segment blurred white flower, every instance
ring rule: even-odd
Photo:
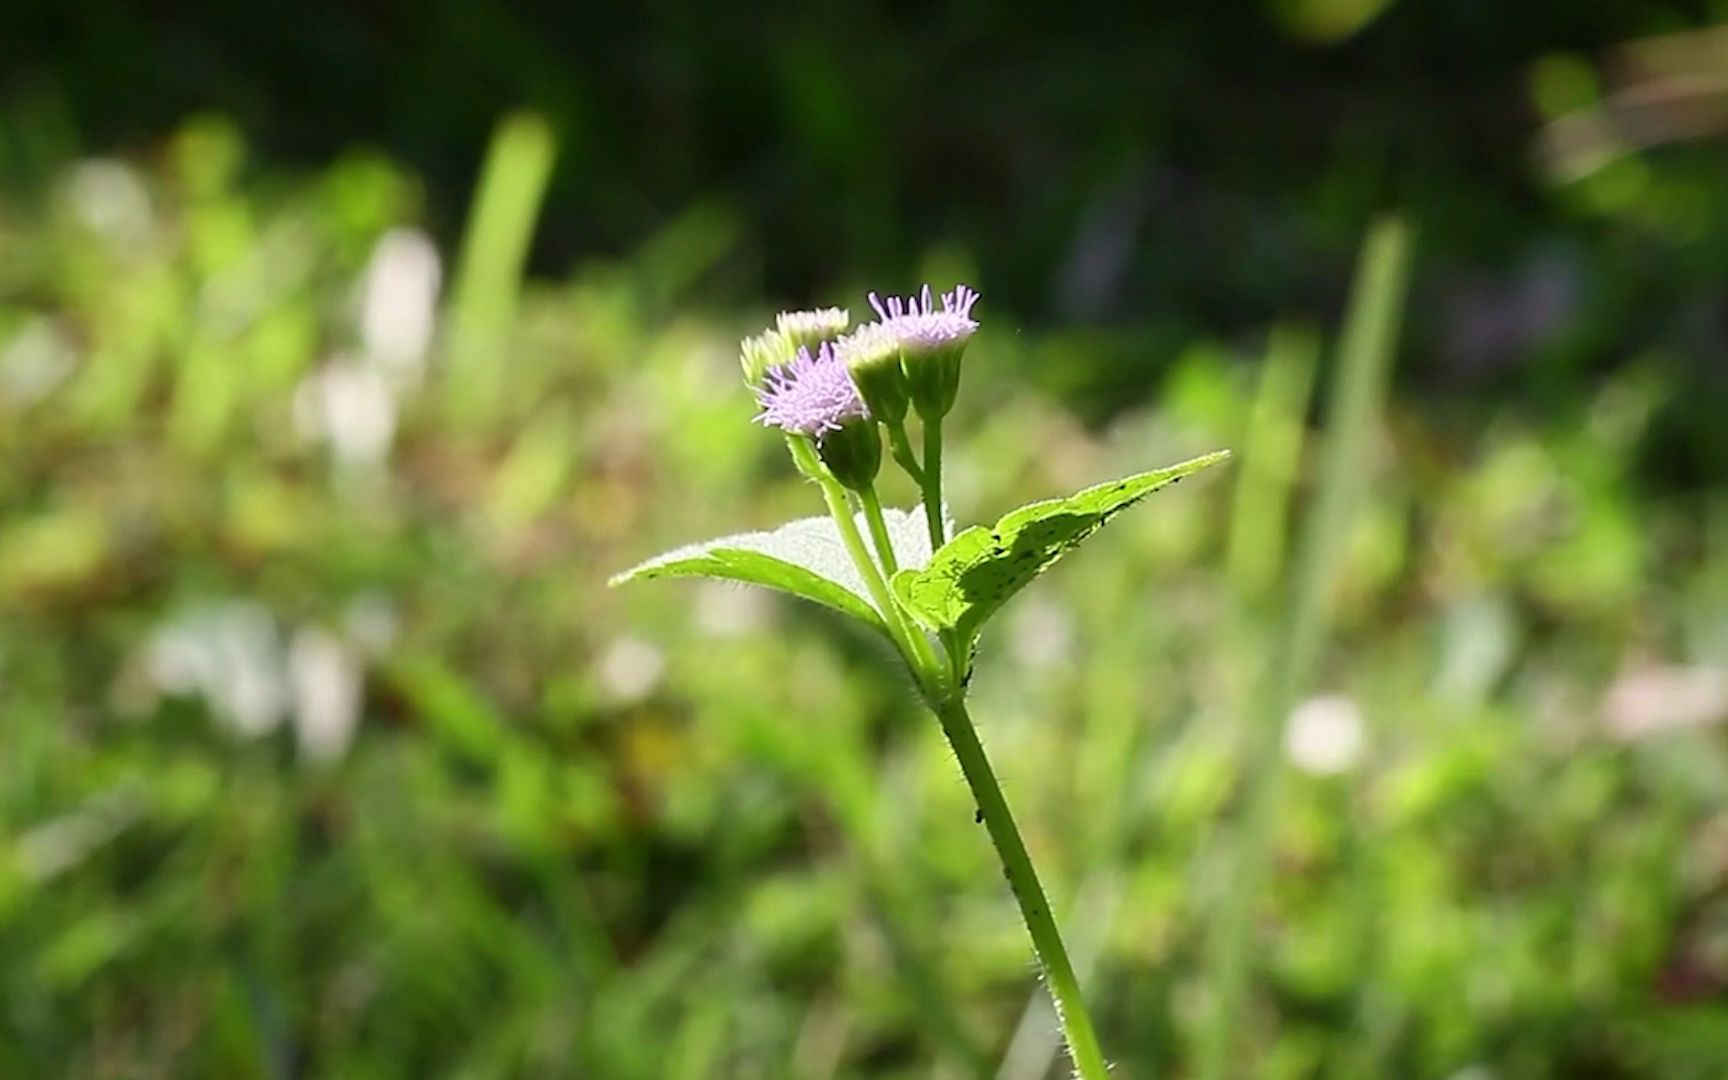
[[[617,704],[630,704],[646,698],[660,682],[665,670],[665,657],[659,648],[638,638],[626,637],[614,641],[603,653],[598,661],[597,670],[602,688]]]
[[[252,601],[233,601],[191,611],[156,631],[147,647],[145,665],[151,679],[162,692],[178,695],[196,694],[202,697],[217,720],[241,736],[257,736],[276,730],[287,707],[287,690],[283,679],[281,652],[275,621],[262,605]]]
[[[1365,748],[1365,725],[1361,711],[1354,701],[1344,695],[1325,695],[1309,699],[1292,711],[1285,729],[1284,743],[1287,756],[1296,768],[1311,775],[1326,776],[1347,772],[1359,763]]]
[[[360,716],[363,672],[359,660],[343,641],[317,628],[302,628],[295,633],[288,654],[288,669],[294,704],[293,721],[298,748],[303,759],[314,763],[337,760],[347,751]]]
[[[296,425],[305,437],[327,439],[338,462],[349,467],[370,468],[380,465],[387,455],[396,430],[397,404],[385,377],[374,368],[339,357],[306,377],[296,391],[294,409]]]
[[[258,737],[278,730],[285,719],[290,720],[301,760],[315,763],[339,759],[350,747],[361,715],[367,646],[347,637],[307,625],[294,630],[285,646],[275,617],[262,604],[251,600],[224,600],[188,610],[158,628],[144,647],[141,668],[152,689],[160,694],[200,697],[216,723],[242,737]]]
[[[65,193],[72,210],[81,223],[123,251],[134,248],[148,241],[154,228],[154,213],[148,190],[136,171],[124,163],[109,159],[91,159],[80,163],[71,171],[65,182]]]
[[[362,285],[360,332],[366,358],[388,373],[398,387],[416,384],[424,370],[435,327],[436,303],[442,276],[441,261],[434,243],[420,230],[401,228],[388,232],[377,242]]]
[[[1635,740],[1668,730],[1703,726],[1728,721],[1728,670],[1705,666],[1657,665],[1653,664],[1622,673],[1608,689],[1603,706],[1604,723],[1610,734],[1622,740]]]
[[[0,354],[0,396],[20,407],[29,406],[43,399],[65,380],[75,366],[76,353],[71,343],[52,321],[38,317],[26,321]]]

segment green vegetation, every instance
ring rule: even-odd
[[[734,343],[766,318],[704,299],[746,230],[716,204],[697,204],[627,256],[522,281],[525,241],[556,150],[543,126],[518,119],[493,142],[446,308],[429,306],[440,273],[416,177],[373,153],[294,175],[253,166],[232,127],[200,120],[139,158],[61,163],[47,183],[0,206],[0,1076],[664,1077],[1052,1075],[1059,1036],[1026,956],[1024,932],[949,749],[879,635],[835,613],[732,584],[608,591],[607,576],[675,543],[803,516],[812,492],[749,417]],[[1112,381],[1111,342],[1014,330],[994,313],[972,345],[944,469],[965,521],[1226,445],[1242,455],[1113,520],[1111,541],[1038,577],[999,617],[976,660],[972,708],[1065,934],[1103,1042],[1123,1076],[1191,1075],[1229,1017],[1228,1054],[1260,1076],[1719,1076],[1728,1057],[1723,703],[1728,647],[1728,488],[1655,484],[1637,465],[1656,418],[1685,392],[1660,364],[1634,357],[1547,413],[1478,401],[1465,419],[1415,393],[1381,394],[1377,330],[1290,302],[1294,323],[1243,342],[1192,341],[1147,394],[1082,424],[1072,404]],[[1365,358],[1348,392],[1332,392],[1338,350]],[[919,492],[898,475],[880,487],[888,507],[913,508]]]

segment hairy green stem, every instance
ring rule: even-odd
[[[920,485],[922,489],[923,502],[933,551],[940,549],[945,542],[942,508],[942,435],[940,419],[926,420],[923,427],[924,441],[924,458]]]
[[[918,679],[922,691],[929,700],[942,693],[945,683],[940,665],[928,640],[919,629],[909,626],[893,597],[855,522],[844,488],[822,465],[810,443],[802,438],[788,438],[788,444],[797,468],[817,484],[848,552],[885,622],[890,636]]]
[[[923,491],[924,474],[913,452],[903,421],[899,423],[888,424],[889,446],[894,459]]]
[[[1044,973],[1079,1080],[1107,1080],[1109,1072],[1076,976],[1049,905],[1019,831],[959,692],[933,706],[976,802],[978,810],[996,848]]]
[[[887,529],[882,507],[874,486],[870,486],[857,493],[869,528],[876,553],[885,575],[890,578],[898,571],[897,561]]]

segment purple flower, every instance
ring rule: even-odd
[[[904,298],[890,296],[885,300],[873,292],[869,294],[869,301],[879,317],[879,325],[896,336],[905,349],[927,351],[949,346],[963,345],[979,326],[969,313],[979,297],[978,292],[962,284],[942,295],[940,311],[935,305],[930,287],[925,284],[918,295]]]
[[[791,362],[768,371],[755,393],[762,411],[755,417],[756,421],[792,433],[815,437],[840,429],[847,420],[869,417],[868,410],[853,381],[846,364],[839,359],[830,344],[824,342],[814,356],[802,346]]]

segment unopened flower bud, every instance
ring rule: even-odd
[[[853,381],[873,416],[891,426],[903,423],[909,407],[909,387],[902,363],[899,338],[878,324],[870,324],[839,340],[834,351],[847,366]]]
[[[866,416],[845,421],[839,429],[825,432],[818,441],[818,454],[836,480],[849,489],[862,492],[873,485],[880,471],[882,456],[882,441],[879,428],[875,421]]]
[[[850,325],[850,315],[846,309],[832,307],[814,310],[783,312],[777,316],[775,330],[795,349],[801,347],[816,351],[822,344],[837,341]]]
[[[798,348],[777,330],[770,329],[752,337],[745,338],[740,344],[740,360],[746,384],[752,388],[759,387],[770,370],[788,365],[793,362]]]

